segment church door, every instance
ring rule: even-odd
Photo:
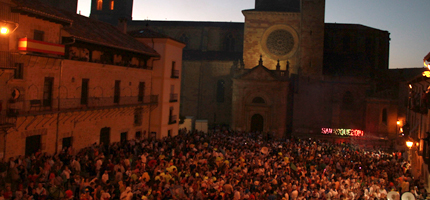
[[[259,114],[256,114],[252,116],[251,121],[251,131],[258,131],[262,132],[263,130],[264,125],[264,121],[263,116]]]

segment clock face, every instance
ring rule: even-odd
[[[294,39],[292,35],[289,31],[283,29],[279,29],[274,31],[269,34],[267,38],[266,43],[267,48],[271,54],[273,54],[277,56],[284,56],[286,55],[293,50],[294,46]]]

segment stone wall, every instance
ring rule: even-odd
[[[231,67],[233,66],[233,62],[229,61],[184,61],[183,67],[181,103],[181,115],[186,116],[194,116],[198,119],[205,119],[209,121],[209,123],[220,124],[229,124],[231,120],[231,100],[232,92]],[[217,93],[217,87],[218,81],[224,81],[224,102],[218,102],[216,97]]]

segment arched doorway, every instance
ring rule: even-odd
[[[264,119],[262,115],[258,114],[254,114],[251,119],[251,131],[258,131],[262,132],[263,131],[264,123]]]

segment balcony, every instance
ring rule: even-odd
[[[6,116],[0,116],[0,128],[7,128],[14,127],[16,122],[16,118],[14,118]]]
[[[50,101],[39,99],[8,102],[8,116],[15,116],[31,114],[46,114],[58,112],[79,111],[104,109],[122,107],[129,107],[147,105],[157,105],[158,101],[158,95],[151,95],[138,98],[140,97],[136,96],[121,96],[119,99],[119,103],[114,103],[114,97],[92,97],[85,99],[77,98],[73,98],[59,99],[53,99]]]
[[[172,70],[171,74],[171,78],[173,78],[178,79],[179,77],[179,70]]]
[[[177,121],[177,115],[171,115],[173,116],[169,116],[169,120],[168,124],[170,125],[171,124],[175,124]]]
[[[173,93],[169,95],[171,96],[170,97],[169,102],[178,102],[178,94]]]
[[[90,61],[88,57],[85,57],[73,56],[68,59],[70,60],[85,62],[89,62],[94,63],[111,65],[125,67],[143,69],[152,70],[153,68],[152,66],[132,64],[128,62],[117,62],[115,63],[111,61],[101,60],[97,59],[91,60]]]

